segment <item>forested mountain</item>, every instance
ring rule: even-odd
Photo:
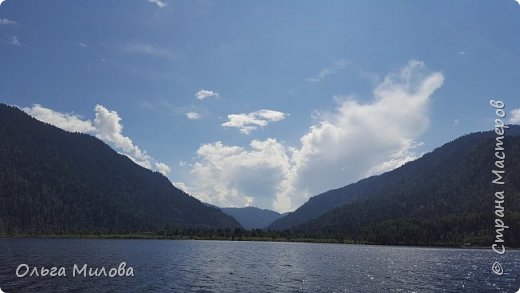
[[[356,199],[366,193],[372,192],[373,188],[377,189],[379,187],[373,185],[372,182],[376,177],[370,177],[359,181],[355,184],[351,184],[341,188],[328,191],[319,195],[312,197],[304,204],[293,212],[288,213],[287,215],[276,220],[268,226],[269,229],[280,230],[284,230],[299,225],[316,218],[333,209]]]
[[[57,233],[119,233],[173,230],[192,228],[236,228],[241,226],[238,222],[218,209],[205,206],[198,200],[174,187],[168,179],[159,173],[148,170],[136,164],[126,156],[119,154],[97,138],[84,134],[66,132],[60,129],[32,118],[17,108],[0,104],[0,234],[14,234],[23,233],[40,234]]]
[[[223,212],[233,217],[246,229],[261,229],[265,228],[275,220],[283,216],[278,212],[266,209],[261,209],[254,207],[233,208],[227,207],[229,208],[220,208]]]
[[[358,182],[313,198],[293,213],[276,221],[269,227],[276,229],[291,227],[295,231],[316,237],[338,237],[356,241],[384,244],[490,244],[495,234],[494,194],[498,185],[492,184],[495,159],[495,133],[490,131],[475,133],[464,136],[444,145],[416,160],[387,173],[362,180]],[[509,231],[518,231],[520,227],[520,141],[520,126],[512,126],[507,131],[504,141],[506,152],[505,201],[506,215],[505,222],[512,227]],[[509,245],[520,246],[519,235],[506,232]],[[322,212],[335,204],[336,208],[324,213]]]

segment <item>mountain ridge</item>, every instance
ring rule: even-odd
[[[141,167],[125,156],[116,152],[98,138],[85,134],[68,132],[33,118],[16,107],[0,104],[0,184],[4,188],[0,189],[0,233],[31,233],[35,234],[56,233],[120,232],[122,233],[156,231],[191,228],[237,228],[241,227],[237,221],[217,209],[207,207],[198,200],[178,189],[162,174]]]
[[[267,228],[275,230],[283,230],[298,226],[315,219],[330,211],[365,197],[368,194],[372,194],[380,192],[385,188],[384,184],[374,184],[383,181],[388,182],[413,175],[414,171],[410,166],[418,165],[432,157],[432,153],[445,152],[445,155],[449,155],[454,158],[464,155],[464,149],[459,149],[455,150],[455,154],[448,154],[445,150],[451,151],[449,147],[466,140],[467,146],[485,139],[491,139],[495,135],[494,131],[482,131],[464,135],[445,144],[424,155],[419,159],[409,162],[398,168],[388,172],[375,176],[369,177],[343,187],[325,192],[311,198],[304,204],[296,210],[285,217],[278,219]],[[520,126],[516,125],[509,125],[510,129],[506,130],[506,137],[516,136],[520,136]],[[490,143],[489,149],[490,153],[493,147]]]
[[[241,208],[233,207],[223,207],[225,208],[220,208],[223,212],[229,215],[234,217],[245,229],[264,229],[275,220],[279,218],[283,215],[275,211],[267,209],[262,209],[255,207],[245,207]]]

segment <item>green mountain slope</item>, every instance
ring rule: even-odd
[[[315,237],[332,237],[381,244],[450,244],[457,245],[467,243],[486,245],[492,243],[495,234],[494,227],[494,196],[497,186],[491,183],[494,178],[492,172],[496,158],[494,154],[495,140],[494,132],[482,132],[464,136],[449,143],[420,158],[397,169],[321,195],[310,200],[294,213],[273,223],[270,227],[274,229],[281,226]],[[520,126],[511,126],[504,141],[507,155],[506,163],[505,192],[506,223],[511,226],[510,231],[518,231],[520,227]],[[506,232],[508,245],[520,246],[520,238],[515,234]],[[337,206],[322,212],[333,205]]]
[[[321,236],[334,235],[352,240],[379,244],[448,245],[462,245],[466,243],[481,245],[491,245],[495,236],[495,192],[503,187],[492,184],[495,158],[494,153],[494,139],[491,133],[478,133],[463,137],[438,149],[418,160],[408,164],[382,177],[394,177],[384,183],[384,188],[371,194],[365,194],[363,198],[335,209],[314,220],[294,228],[294,230]],[[505,223],[511,227],[509,232],[505,232],[507,245],[520,246],[520,235],[514,232],[520,230],[520,181],[518,176],[520,169],[520,136],[507,136],[504,141],[507,154],[505,184]],[[510,134],[518,134],[518,127],[514,127]]]
[[[235,228],[241,226],[236,220],[215,208],[207,207],[198,200],[174,187],[168,179],[159,173],[153,172],[138,165],[125,156],[117,153],[97,138],[85,134],[71,133],[41,122],[29,116],[17,108],[0,104],[0,234],[31,233],[36,234],[59,233],[118,233],[155,231],[190,228]]]

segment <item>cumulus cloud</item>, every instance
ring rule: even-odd
[[[18,23],[12,20],[5,18],[0,18],[0,25],[17,25]]]
[[[22,108],[22,110],[41,121],[48,123],[65,130],[72,132],[91,133],[95,133],[95,128],[89,120],[84,120],[72,113],[61,113],[48,108],[43,107],[38,104],[36,104],[31,107],[26,107]]]
[[[169,166],[163,163],[159,162],[155,162],[155,169],[162,174],[166,176],[171,172],[171,170]]]
[[[239,128],[241,133],[248,135],[259,127],[263,127],[267,126],[271,122],[275,122],[280,121],[286,118],[288,114],[282,112],[270,110],[263,109],[258,111],[246,114],[245,113],[235,114],[231,114],[227,116],[228,121],[222,124],[223,127],[232,127]]]
[[[277,192],[279,192],[278,185],[288,171],[289,165],[289,160],[286,153],[285,147],[274,139],[268,139],[264,141],[253,140],[248,148],[233,146],[228,146],[219,141],[214,143],[202,145],[197,152],[197,160],[189,174],[195,179],[190,183],[190,191],[202,200],[224,206],[245,206],[253,204],[259,206],[271,206]]]
[[[349,63],[348,61],[344,60],[340,60],[335,62],[335,63],[328,67],[323,68],[316,76],[307,79],[307,81],[312,82],[318,82],[330,75],[337,73],[345,68]]]
[[[182,182],[173,182],[173,185],[179,189],[185,192],[185,193],[189,193],[189,191],[186,185]]]
[[[197,153],[197,157],[190,174],[193,179],[189,183],[195,195],[199,196],[204,200],[215,204],[242,206],[249,204],[284,211],[292,210],[302,204],[311,196],[336,187],[340,187],[368,176],[391,170],[418,157],[416,149],[421,143],[417,140],[429,125],[428,110],[432,94],[443,84],[444,76],[439,72],[428,72],[421,61],[411,61],[396,73],[388,74],[384,79],[373,91],[373,99],[368,102],[361,102],[351,97],[336,98],[338,105],[333,112],[317,114],[318,120],[301,139],[298,147],[287,146],[272,138],[263,141],[253,140],[248,148],[225,145],[221,142],[201,145]],[[240,115],[229,121],[234,121],[235,127],[261,127],[267,122],[259,122],[257,116]],[[283,119],[281,115],[274,116]],[[249,124],[244,122],[255,121]]]
[[[38,120],[54,125],[66,131],[92,134],[106,143],[112,146],[114,149],[128,157],[136,163],[146,168],[160,172],[165,175],[169,175],[170,169],[166,164],[156,161],[143,150],[136,146],[131,139],[123,134],[123,126],[121,123],[121,118],[117,112],[109,110],[101,105],[95,105],[95,117],[94,121],[82,118],[72,113],[62,113],[36,104],[31,107],[25,107],[21,109]]]
[[[189,120],[197,120],[202,118],[200,114],[196,112],[188,112],[187,111],[186,116]]]
[[[149,0],[147,1],[156,5],[160,8],[164,8],[168,5],[167,4],[165,1],[161,0]]]
[[[298,198],[298,194],[314,194],[350,183],[371,175],[378,174],[398,167],[406,162],[416,158],[415,148],[420,144],[416,140],[427,128],[429,123],[428,110],[431,95],[443,84],[444,78],[440,72],[426,73],[423,62],[412,60],[397,73],[389,74],[373,91],[374,99],[367,103],[362,103],[352,98],[348,98],[339,105],[334,113],[327,115],[322,115],[323,119],[311,127],[308,133],[301,138],[301,147],[292,154],[294,168],[286,183],[290,190],[300,190],[295,194],[279,193],[274,206],[278,209],[297,206],[303,202],[305,198]]]
[[[96,129],[96,137],[113,146],[138,164],[148,169],[152,169],[152,158],[144,151],[134,144],[130,138],[123,135],[123,125],[120,123],[121,119],[119,115],[116,111],[111,111],[100,105],[96,105],[95,110],[95,116],[94,125]]]
[[[511,116],[509,122],[509,123],[514,124],[519,124],[520,126],[520,108],[516,108],[518,109],[513,109],[511,112]]]
[[[204,100],[204,99],[212,97],[217,98],[221,97],[220,96],[219,93],[209,90],[202,89],[198,91],[197,91],[195,95],[196,99],[200,100]]]

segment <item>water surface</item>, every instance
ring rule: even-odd
[[[500,258],[490,250],[373,246],[329,244],[209,241],[80,239],[0,239],[0,288],[7,293],[18,292],[173,292],[516,292],[520,285],[520,251],[509,250],[504,257]],[[134,277],[72,277],[73,265],[106,268],[117,267],[122,261],[133,268]],[[32,267],[65,267],[67,277],[16,277],[16,267],[24,263]],[[505,269],[504,275],[497,276],[491,272],[492,262],[499,260]]]

